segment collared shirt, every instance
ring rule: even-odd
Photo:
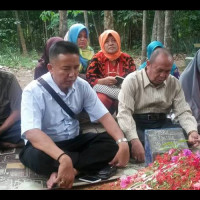
[[[184,94],[179,82],[176,78],[171,75],[160,85],[156,87],[150,81],[146,73],[145,69],[141,69],[143,70],[133,72],[128,75],[124,80],[118,97],[119,101],[118,113],[117,117],[120,127],[126,136],[129,141],[133,139],[138,137],[136,130],[136,125],[134,120],[132,116],[133,114],[152,113],[163,113],[168,114],[172,110],[178,119],[180,124],[184,130],[188,133],[193,130],[197,130],[197,124],[195,119],[192,115],[189,105],[185,100]]]
[[[27,85],[23,91],[22,95],[21,114],[21,119],[22,137],[25,138],[25,132],[31,129],[39,129],[46,133],[53,141],[57,142],[74,138],[79,134],[79,121],[70,117],[60,106],[46,90],[37,80],[33,80],[30,84]],[[89,115],[92,122],[96,121],[108,112],[108,111],[99,99],[95,91],[91,87],[88,82],[78,77],[71,88],[69,89],[67,94],[61,91],[52,78],[51,74],[49,72],[42,76],[56,92],[65,102],[76,115],[81,112],[83,108]]]
[[[21,102],[21,98],[22,90],[14,74],[4,71],[0,71],[0,125],[2,125],[7,118],[8,118],[12,111],[16,110],[20,110]]]

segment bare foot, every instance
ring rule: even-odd
[[[57,172],[53,172],[50,176],[50,177],[47,182],[47,188],[49,188],[49,189],[53,187],[54,185],[55,187],[56,182],[55,181],[57,177]]]
[[[57,184],[55,181],[57,179],[57,175],[58,173],[57,172],[53,172],[50,176],[50,177],[47,182],[47,188],[51,189],[53,187]],[[74,167],[74,173],[76,177],[79,173]]]

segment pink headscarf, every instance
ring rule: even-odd
[[[117,59],[121,54],[122,53],[121,50],[121,42],[119,34],[116,31],[112,30],[105,30],[99,37],[99,42],[101,49],[101,50],[108,59],[112,61]],[[115,39],[117,43],[118,47],[118,51],[116,53],[112,54],[107,53],[104,48],[104,46],[105,42],[109,35],[110,33]]]

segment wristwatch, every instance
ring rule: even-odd
[[[122,143],[120,142],[128,142],[126,138],[122,138],[118,140],[117,139],[116,144]]]

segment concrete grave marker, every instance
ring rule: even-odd
[[[164,129],[149,129],[145,130],[145,165],[147,166],[154,161],[157,154],[161,154],[167,151],[172,148],[188,149],[188,147],[185,136],[184,137],[183,129],[181,128],[168,128]]]

